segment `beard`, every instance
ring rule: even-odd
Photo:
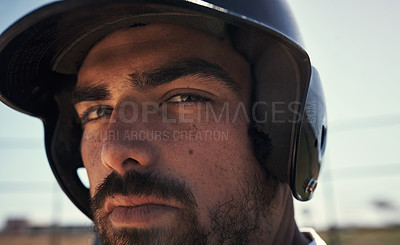
[[[249,244],[254,235],[260,232],[260,220],[268,217],[271,202],[276,191],[276,180],[270,176],[264,173],[245,180],[241,189],[226,195],[223,202],[217,203],[207,211],[211,223],[207,227],[200,224],[196,212],[197,204],[191,191],[186,187],[185,183],[177,179],[168,178],[155,171],[139,172],[132,170],[121,176],[114,172],[107,177],[102,184],[97,187],[95,196],[91,199],[91,208],[96,228],[103,245],[154,244],[183,244],[201,245],[210,244]],[[138,228],[115,228],[110,221],[108,215],[103,209],[106,198],[117,194],[128,196],[136,195],[137,196],[146,195],[164,199],[172,199],[181,203],[183,208],[179,209],[176,220],[170,227],[142,229]],[[264,231],[263,235],[269,236]]]

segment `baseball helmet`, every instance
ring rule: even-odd
[[[251,66],[254,81],[253,90],[253,126],[250,134],[254,139],[255,153],[260,163],[268,172],[289,185],[295,198],[304,201],[310,199],[315,189],[326,146],[327,121],[324,97],[319,76],[304,49],[294,20],[286,3],[280,0],[254,0],[250,2],[241,0],[112,0],[65,0],[44,6],[26,15],[1,34],[0,39],[0,100],[14,109],[41,119],[45,129],[45,143],[47,156],[54,175],[65,193],[81,211],[91,218],[89,190],[83,185],[78,175],[78,169],[83,167],[80,151],[80,143],[82,136],[82,130],[71,101],[71,96],[76,80],[76,75],[83,60],[92,46],[108,34],[119,29],[145,24],[158,23],[179,25],[201,30],[222,39],[228,33],[236,50],[245,57]]]

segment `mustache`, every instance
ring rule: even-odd
[[[154,196],[158,198],[167,200],[169,199],[173,199],[180,202],[185,206],[191,208],[197,205],[193,194],[186,186],[184,182],[174,178],[163,176],[157,171],[153,171],[139,172],[135,170],[132,170],[127,172],[122,176],[114,171],[104,179],[104,180],[101,184],[97,186],[95,194],[91,200],[91,205],[92,213],[104,206],[105,201],[107,197],[111,197],[117,195],[117,194],[127,196],[143,196],[141,195],[150,196]]]

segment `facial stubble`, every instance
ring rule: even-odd
[[[144,172],[131,171],[122,176],[112,172],[97,189],[96,193],[92,200],[92,211],[96,227],[103,245],[114,244],[118,245],[133,244],[191,244],[195,245],[212,244],[250,244],[255,234],[261,230],[260,221],[268,216],[270,204],[276,189],[276,182],[266,174],[247,177],[243,182],[242,187],[234,192],[226,195],[223,202],[216,203],[208,212],[210,224],[206,226],[200,224],[197,214],[197,205],[194,196],[184,183],[179,180],[163,176],[157,171]],[[103,208],[106,197],[111,197],[117,194],[131,196],[151,195],[156,197],[180,202],[183,208],[179,209],[176,219],[169,227],[144,229],[132,228],[114,228]]]

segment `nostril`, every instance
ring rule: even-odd
[[[121,174],[126,171],[130,170],[132,168],[148,168],[158,161],[159,156],[159,152],[155,146],[147,141],[141,141],[131,140],[127,141],[121,140],[116,141],[109,141],[105,142],[102,146],[101,155],[101,160],[103,164],[107,168],[113,169],[114,170]]]
[[[129,159],[124,160],[122,164],[124,167],[130,165],[140,165],[140,162],[135,159],[131,158],[127,158]]]

